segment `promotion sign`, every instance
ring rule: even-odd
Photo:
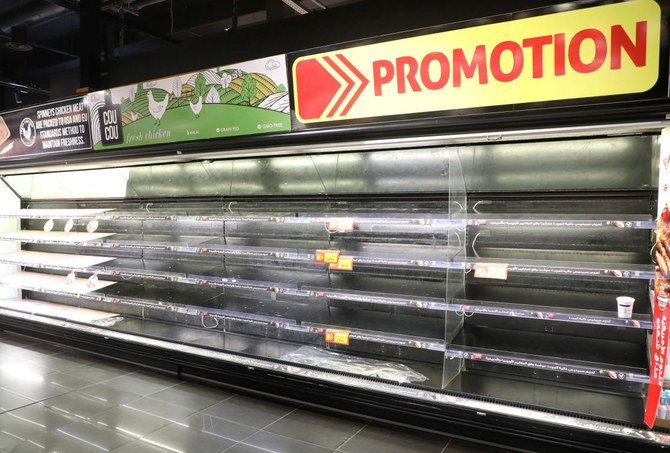
[[[91,129],[94,149],[99,150],[140,146],[164,143],[175,143],[198,140],[283,131],[290,131],[289,97],[286,64],[284,54],[252,61],[202,70],[92,93],[87,96],[91,112]]]
[[[423,35],[298,57],[292,64],[294,110],[297,120],[306,124],[520,104],[629,94],[646,92],[656,85],[660,68],[661,14],[659,5],[651,0],[634,0],[553,13]]]
[[[85,98],[76,98],[8,112],[0,116],[0,159],[17,157],[25,155],[90,150],[91,143],[88,119],[88,111]]]

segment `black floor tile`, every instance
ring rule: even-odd
[[[263,431],[262,430],[243,442],[244,444],[260,448],[266,451],[270,451],[278,453],[329,453],[333,450],[299,440]]]
[[[81,421],[58,429],[57,432],[78,442],[93,446],[105,451],[109,451],[133,441],[133,438],[124,435],[118,432],[96,424]]]
[[[62,413],[56,412],[41,404],[32,404],[0,415],[0,426],[4,426],[12,420],[16,420],[34,429],[39,428],[48,431],[54,430],[72,423],[77,420],[76,418]]]
[[[187,418],[197,411],[181,406],[174,405],[166,402],[145,397],[123,405],[122,407],[132,408],[138,411],[171,421],[175,423],[179,421]]]
[[[80,355],[74,352],[66,351],[67,352],[57,354],[39,357],[33,357],[28,363],[33,363],[47,367],[55,371],[64,371],[91,363],[92,358],[86,355]]]
[[[92,383],[91,382],[79,377],[60,372],[52,372],[44,377],[44,378],[48,383],[67,390],[75,390],[90,386]]]
[[[78,393],[87,395],[103,403],[117,405],[125,404],[138,399],[142,396],[128,391],[122,390],[102,384],[96,384],[78,390]]]
[[[144,438],[144,441],[156,446],[169,449],[173,451],[178,451],[192,453],[218,453],[235,444],[235,442],[221,437],[206,433],[201,432],[190,428],[177,425],[171,425],[155,432]]]
[[[56,344],[42,341],[32,341],[28,339],[25,343],[16,342],[15,345],[21,347],[25,351],[30,351],[38,353],[44,355],[53,355],[61,353],[67,351],[67,348]],[[3,339],[3,343],[8,344],[4,341]]]
[[[228,449],[223,451],[226,453],[266,453],[273,450],[268,450],[242,443],[237,443]]]
[[[259,399],[243,395],[236,395],[229,399],[208,408],[203,412],[231,421],[257,428],[262,428],[276,421],[294,410],[295,408],[269,401]]]
[[[174,453],[173,451],[155,446],[141,440],[137,440],[139,441],[132,442],[112,451],[112,453]]]
[[[170,376],[146,371],[138,371],[120,376],[105,382],[105,385],[127,391],[146,396],[176,385],[181,382],[179,380]]]
[[[73,392],[64,395],[49,399],[44,401],[43,404],[52,410],[59,413],[74,417],[81,420],[91,420],[98,415],[113,408],[115,405],[109,403],[105,403],[83,394]]]
[[[8,358],[0,356],[0,381],[5,382],[13,380],[23,381],[27,378],[42,376],[55,372],[47,366],[31,361],[16,361],[11,358]]]
[[[4,359],[0,359],[1,363],[0,368],[0,388],[7,390],[13,393],[36,401],[56,396],[72,390],[72,388],[67,385],[71,384],[75,386],[82,383],[81,381],[75,382],[61,376],[60,385],[57,381],[59,376],[50,376],[55,372],[48,368],[34,364],[8,361]]]
[[[137,439],[148,435],[172,423],[171,421],[128,407],[116,407],[95,417],[94,423],[100,426],[117,431],[124,435]]]
[[[366,423],[350,421],[345,419],[332,416],[323,415],[319,413],[298,409],[269,426],[263,429],[266,431],[285,436],[297,439],[322,446],[326,448],[335,449],[353,436],[365,426]]]
[[[424,433],[420,433],[376,425],[370,425],[367,426],[337,449],[349,453],[367,453],[379,451],[386,453],[408,453],[412,452],[421,453],[441,453],[449,441],[449,439],[445,437]]]
[[[495,447],[483,444],[466,441],[458,439],[453,439],[447,446],[444,453],[502,453],[510,451],[499,447]]]
[[[47,452],[100,453],[105,451],[97,446],[90,443],[84,439],[78,439],[62,433],[58,431],[51,431],[49,432],[39,432],[34,434],[28,439],[17,446],[12,452],[32,453],[38,451],[42,453]]]
[[[35,402],[35,401],[30,399],[11,392],[6,389],[0,388],[0,412],[4,412],[22,407]]]
[[[136,369],[119,368],[112,364],[102,364],[93,362],[73,368],[69,368],[63,372],[85,379],[93,383],[105,382],[130,373],[135,371]]]
[[[0,344],[4,345],[27,346],[33,344],[50,344],[33,338],[15,334],[8,332],[2,332]]]
[[[37,401],[44,400],[66,394],[72,390],[42,382],[27,382],[0,383],[0,386],[18,395]]]
[[[151,398],[160,400],[192,409],[198,411],[203,410],[233,396],[234,393],[221,389],[190,383],[183,383],[149,394]]]
[[[23,438],[18,438],[13,435],[0,432],[0,452],[13,452],[18,445],[24,441]]]
[[[256,433],[259,429],[226,420],[204,413],[196,413],[179,423],[183,424],[193,429],[225,438],[236,441],[241,441]]]

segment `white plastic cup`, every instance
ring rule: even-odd
[[[633,307],[635,300],[634,298],[626,296],[621,296],[616,298],[617,301],[618,315],[619,318],[631,318],[633,311]]]

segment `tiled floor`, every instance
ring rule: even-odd
[[[195,453],[252,453],[275,452],[297,453],[344,452],[353,453],[436,452],[481,452],[498,450],[430,434],[415,432],[332,416],[189,382],[62,348],[55,345],[0,332],[0,452],[31,453],[57,452],[62,453],[96,452],[138,453],[151,452]]]

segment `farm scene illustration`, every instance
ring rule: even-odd
[[[188,141],[221,137],[264,133],[290,130],[289,98],[284,55],[240,64],[230,67],[220,67],[121,87],[89,95],[89,107],[92,114],[92,128],[94,147],[98,149],[120,146],[133,146],[160,143]],[[102,120],[96,112],[110,107],[116,109],[115,121],[122,129],[122,143],[111,146],[102,143],[100,124]]]

